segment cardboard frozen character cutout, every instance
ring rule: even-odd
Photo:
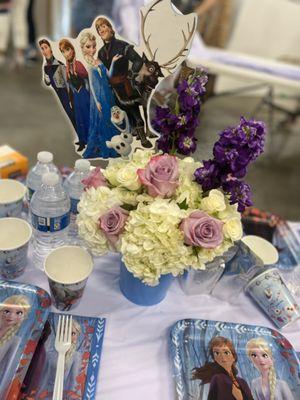
[[[58,65],[64,78],[66,101],[62,101],[59,95],[60,102],[73,125],[78,139],[74,142],[78,145],[77,151],[81,156],[88,159],[121,157],[126,157],[137,148],[153,148],[158,135],[151,130],[148,118],[149,102],[155,88],[161,79],[173,73],[187,57],[196,28],[197,14],[180,15],[175,12],[170,0],[154,0],[140,10],[140,19],[141,41],[138,46],[119,36],[110,20],[105,16],[96,17],[91,27],[81,32],[76,39],[61,39],[58,43],[43,39],[49,43],[53,57]],[[49,62],[45,51],[40,48],[45,58],[44,69],[44,78],[46,78],[46,67]],[[54,84],[49,84],[58,94]],[[69,105],[70,111],[65,105]]]

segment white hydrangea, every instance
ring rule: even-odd
[[[138,203],[138,193],[135,191],[131,191],[121,187],[116,187],[112,189],[112,190],[123,204],[127,204],[132,206],[136,206]]]
[[[186,215],[185,211],[181,210],[175,202],[157,198],[150,204],[146,204],[140,203],[136,210],[132,211],[126,224],[125,231],[122,237],[121,252],[127,268],[134,276],[139,278],[145,283],[153,286],[157,284],[161,275],[171,273],[175,276],[183,272],[186,265],[185,263],[192,254],[192,248],[184,245],[183,240],[183,235],[179,228],[180,221]]]
[[[188,207],[192,209],[197,209],[200,207],[202,196],[202,190],[201,186],[194,181],[194,174],[195,170],[201,166],[201,162],[195,162],[193,158],[187,157],[182,160],[178,159],[179,165],[179,184],[175,194],[175,199],[178,204],[184,203],[185,202]]]

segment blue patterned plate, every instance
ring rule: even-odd
[[[42,289],[35,286],[8,281],[0,280],[0,400],[10,400],[17,399],[19,394],[22,383],[47,319],[51,302],[50,298],[47,292]]]
[[[72,343],[70,350],[66,354],[65,364],[64,387],[64,399],[91,400],[95,399],[96,389],[105,325],[105,319],[99,318],[77,316],[73,314]],[[21,399],[35,399],[52,400],[57,361],[57,353],[54,345],[59,314],[51,313],[46,323],[31,364],[24,381]]]
[[[262,400],[266,399],[287,400],[300,400],[300,385],[299,378],[300,366],[298,357],[292,346],[287,339],[275,330],[263,327],[205,320],[186,319],[177,322],[171,329],[170,346],[177,396],[178,400],[232,400],[236,399],[249,400]]]

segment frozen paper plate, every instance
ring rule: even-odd
[[[94,400],[96,395],[96,388],[99,372],[105,323],[105,318],[88,317],[73,315],[72,336],[72,345],[66,356],[64,380],[64,389],[63,398],[67,400]],[[26,376],[24,380],[21,392],[20,400],[52,400],[58,354],[55,349],[55,340],[59,314],[55,313],[50,313]]]
[[[0,280],[0,400],[13,400],[18,398],[20,388],[30,363],[47,319],[51,302],[50,298],[47,292],[42,289],[35,286],[8,281]]]
[[[299,360],[295,351],[287,339],[275,330],[257,326],[205,320],[185,319],[177,322],[171,329],[170,348],[176,389],[177,399],[184,400],[233,400],[232,393],[234,389],[242,395],[243,400],[264,399],[265,389],[262,388],[261,379],[263,373],[267,370],[268,382],[267,390],[272,390],[276,400],[300,400],[299,365]]]

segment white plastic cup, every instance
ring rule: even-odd
[[[87,280],[93,269],[93,258],[87,250],[78,246],[63,246],[54,250],[46,257],[44,265],[44,271],[48,278],[50,290],[55,307],[63,311],[69,310],[75,307],[79,302],[83,294]]]
[[[24,271],[27,263],[27,257],[29,241],[32,235],[32,228],[25,220],[17,218],[0,218],[0,275],[6,279],[14,279],[21,275]]]
[[[7,217],[18,217],[21,215],[23,207],[23,200],[26,193],[26,188],[21,182],[11,179],[0,179],[0,218]]]

